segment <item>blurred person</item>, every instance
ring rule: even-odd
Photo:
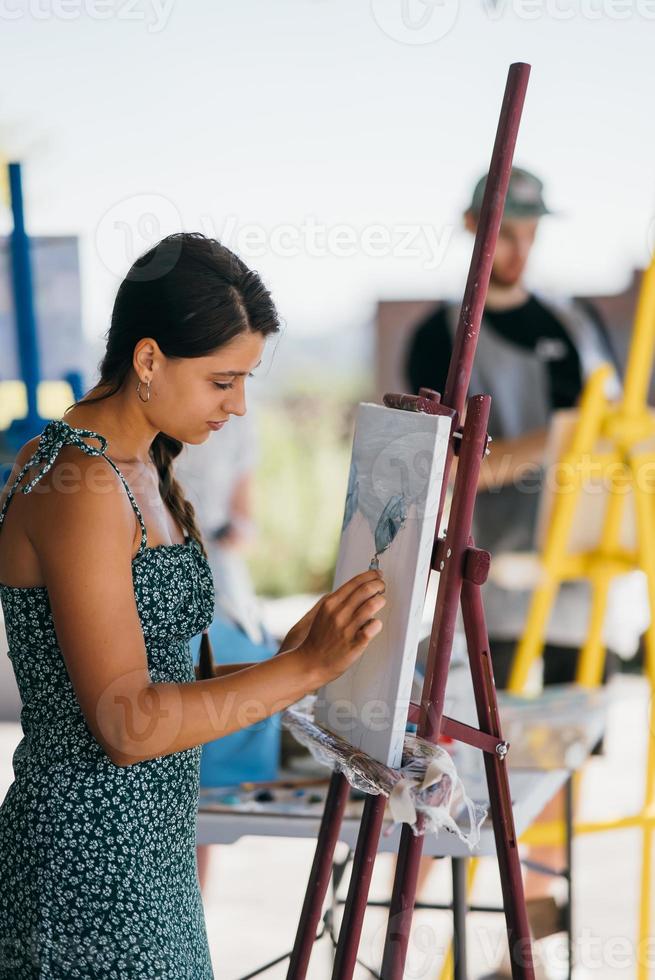
[[[135,261],[117,291],[98,383],[20,450],[0,498],[0,594],[11,659],[21,697],[23,738],[13,754],[14,779],[0,808],[0,975],[14,978],[70,976],[212,980],[213,974],[197,872],[195,845],[201,746],[256,721],[274,714],[348,670],[383,627],[376,614],[386,603],[380,572],[366,571],[319,601],[285,636],[275,658],[246,668],[242,664],[217,666],[211,679],[196,679],[188,641],[210,625],[214,612],[214,585],[201,533],[171,465],[184,443],[201,444],[230,418],[246,414],[245,380],[260,362],[267,338],[280,330],[276,308],[259,275],[222,244],[197,232],[169,235]]]
[[[488,432],[492,439],[491,455],[483,461],[474,519],[475,545],[497,555],[533,550],[538,507],[542,460],[553,412],[576,406],[587,378],[602,363],[609,362],[615,369],[610,395],[619,396],[618,364],[606,328],[598,312],[587,302],[548,295],[526,288],[524,274],[541,216],[551,213],[543,201],[542,182],[528,171],[513,167],[489,283],[469,391],[492,395]],[[411,390],[416,393],[422,386],[444,391],[460,307],[457,303],[443,303],[417,326],[407,347],[405,368]],[[488,582],[485,588],[485,606],[496,684],[501,689],[506,687],[516,644],[522,630],[530,592],[509,590]],[[575,680],[578,647],[548,642],[544,657],[544,684],[563,683]],[[475,234],[487,177],[479,179],[464,217],[465,228]]]
[[[175,469],[194,508],[203,536],[214,581],[217,610],[229,615],[239,623],[254,643],[265,640],[259,608],[244,558],[255,542],[255,527],[252,510],[254,473],[258,457],[258,447],[255,420],[252,407],[246,415],[233,417],[218,435],[212,435],[202,444],[185,446],[175,462]]]
[[[210,634],[213,648],[220,661],[243,660],[245,666],[274,655],[277,647],[262,625],[258,602],[244,557],[255,542],[255,528],[252,511],[252,491],[258,448],[252,405],[246,416],[234,416],[219,434],[212,434],[203,444],[185,445],[175,463],[176,473],[192,504],[204,539],[215,588],[215,615]],[[264,781],[276,778],[279,753],[279,726],[275,716],[203,746],[200,769],[200,787],[215,787],[231,785],[244,781]],[[217,852],[217,846],[199,845],[197,849],[198,872],[201,890],[206,890],[211,855]]]
[[[587,378],[602,363],[609,362],[615,369],[607,390],[610,398],[620,395],[619,366],[603,320],[592,304],[576,299],[548,295],[527,287],[523,278],[541,218],[551,213],[544,201],[542,180],[523,168],[512,167],[468,393],[486,393],[492,397],[488,430],[492,440],[490,456],[483,461],[474,516],[475,546],[489,551],[494,559],[504,553],[533,551],[546,442],[553,412],[576,406]],[[461,304],[445,301],[416,326],[405,351],[405,372],[413,394],[422,386],[444,392]],[[577,669],[579,622],[586,622],[589,595],[582,583],[564,583],[550,624],[543,655],[543,684],[573,683]],[[522,633],[530,597],[529,589],[507,589],[490,580],[484,586],[484,602],[496,687],[506,688],[518,640]],[[537,932],[556,925],[560,917],[548,897],[549,883],[545,876],[530,872],[526,878],[526,896],[532,903],[531,923]],[[464,215],[464,226],[475,235],[487,178],[480,177]],[[555,847],[531,850],[536,860],[561,866],[562,850]],[[559,817],[563,811],[562,794],[543,813],[544,820]],[[608,650],[604,679],[616,670],[617,658]]]

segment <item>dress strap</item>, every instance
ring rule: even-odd
[[[89,456],[103,456],[116,472],[124,486],[141,527],[141,542],[136,557],[140,557],[147,545],[147,535],[144,521],[139,507],[122,473],[113,461],[105,454],[107,439],[100,434],[89,429],[72,427],[63,420],[51,420],[45,427],[41,435],[36,451],[23,466],[12,485],[0,511],[0,530],[2,525],[8,505],[22,479],[32,466],[39,465],[38,473],[20,490],[24,494],[30,493],[33,488],[52,467],[59,452],[64,445],[75,445]],[[90,446],[83,438],[92,438],[101,443],[99,447]]]

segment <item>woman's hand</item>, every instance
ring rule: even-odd
[[[387,603],[384,596],[385,586],[380,570],[369,570],[349,580],[334,592],[323,597],[290,632],[309,624],[305,638],[300,642],[298,649],[308,661],[312,669],[324,678],[323,683],[327,683],[339,676],[360,658],[370,642],[382,630],[382,622],[374,616]]]
[[[284,653],[297,648],[307,637],[317,611],[328,595],[323,595],[315,604],[289,631],[282,642],[278,653]]]

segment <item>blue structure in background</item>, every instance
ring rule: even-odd
[[[75,401],[80,401],[84,394],[83,378],[81,372],[76,370],[67,372],[64,376],[64,379],[71,387]]]
[[[27,394],[27,416],[13,420],[5,434],[8,445],[16,451],[23,443],[38,434],[48,421],[39,416],[37,406],[37,393],[41,375],[36,323],[29,240],[25,228],[20,164],[15,162],[8,164],[11,205],[13,216],[13,230],[10,237],[12,284],[16,324],[17,342],[22,379],[25,385]]]
[[[215,787],[232,786],[245,781],[268,781],[278,778],[281,741],[280,715],[274,715],[202,746],[200,772],[200,787]],[[246,634],[230,621],[218,614],[209,628],[209,635],[216,663],[224,662],[237,663],[259,662],[272,658],[279,646],[271,639],[270,643],[259,645],[253,644]],[[195,664],[198,660],[201,638],[199,634],[190,640],[190,648]]]

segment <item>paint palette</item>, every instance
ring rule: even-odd
[[[283,782],[266,784],[241,784],[231,787],[201,788],[199,806],[200,811],[211,812],[236,812],[288,816],[322,816],[329,784],[329,779],[311,781],[311,785],[303,785],[303,781],[297,784]],[[361,816],[364,794],[351,789],[346,815]]]

